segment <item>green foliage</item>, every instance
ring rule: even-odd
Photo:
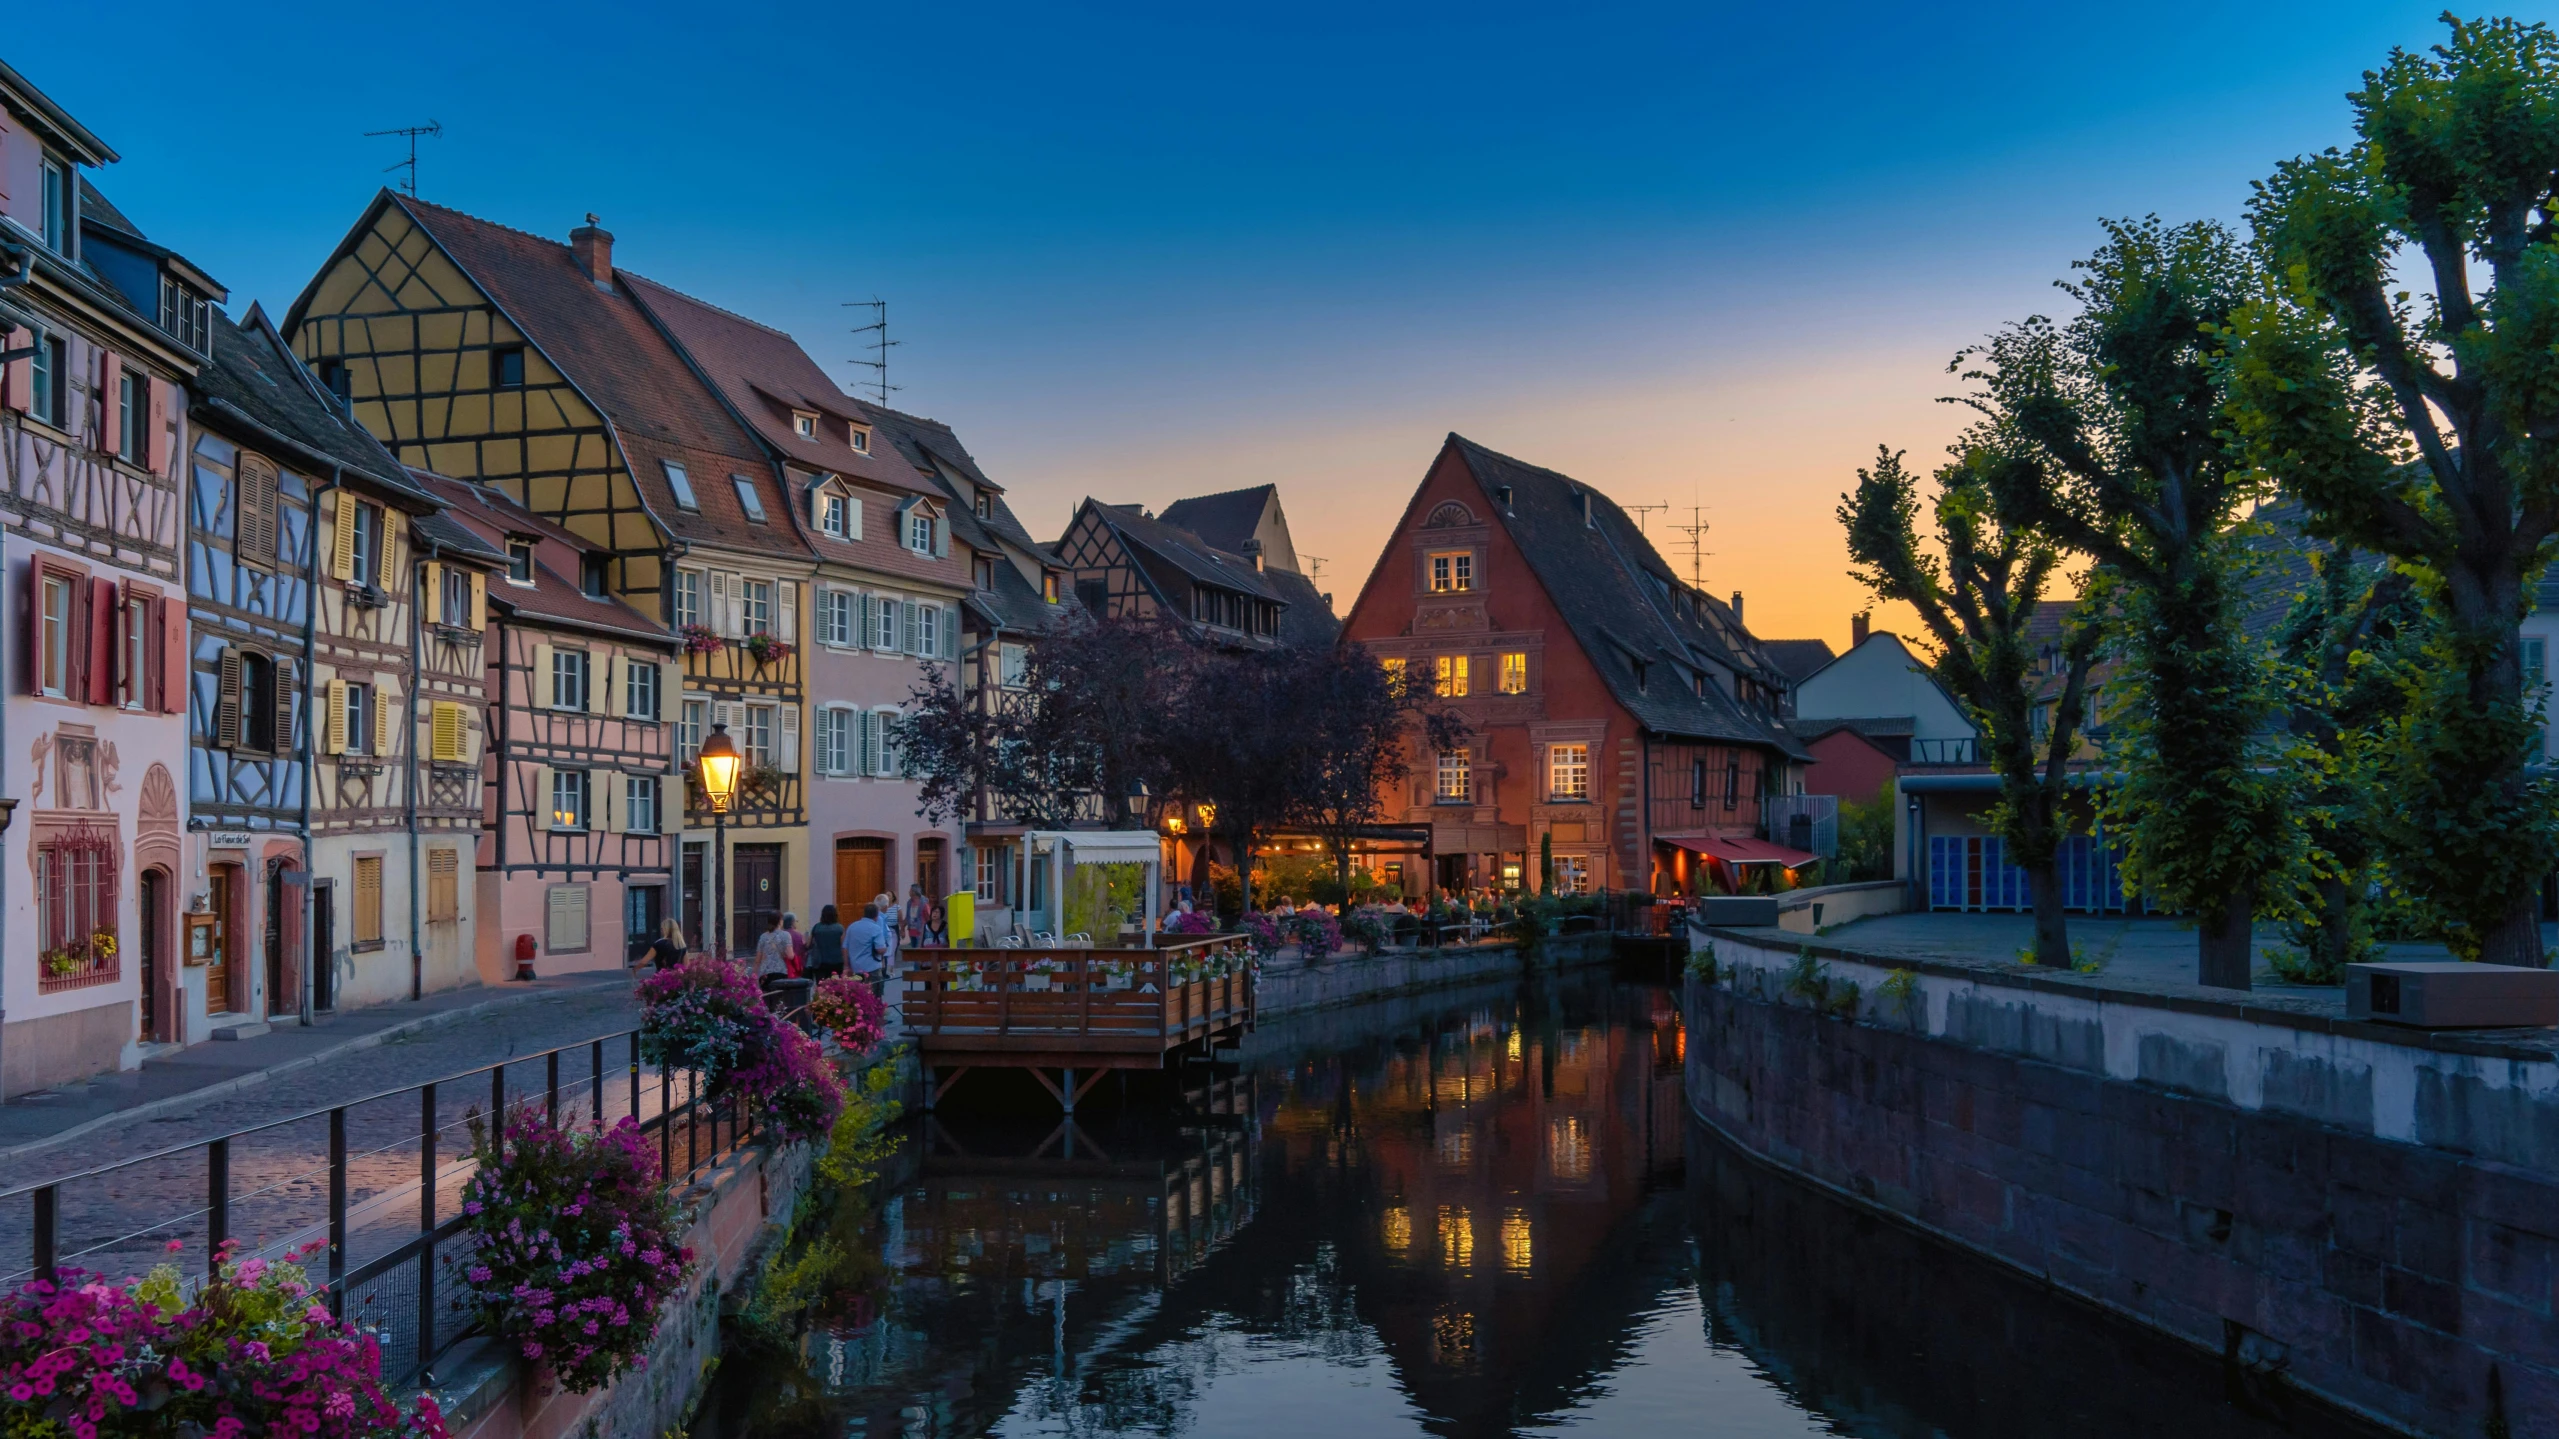
[[[1685,966],[1687,974],[1702,984],[1714,984],[1718,977],[1718,959],[1713,943],[1709,941],[1693,950],[1687,960]]]
[[[1540,896],[1551,895],[1554,891],[1554,861],[1552,835],[1551,831],[1542,833],[1540,837],[1539,892]]]
[[[1783,992],[1801,999],[1816,1008],[1824,1006],[1828,992],[1828,977],[1807,946],[1802,947],[1794,963],[1782,974]]]
[[[1915,1025],[1922,1016],[1923,996],[1918,986],[1916,971],[1896,967],[1878,987],[1877,994],[1880,1008],[1888,1012],[1898,1012]]]
[[[889,1094],[897,1082],[899,1065],[888,1058],[872,1064],[857,1087],[853,1088],[832,1129],[827,1150],[818,1161],[819,1174],[831,1185],[856,1189],[875,1180],[882,1164],[897,1151],[901,1139],[889,1130],[902,1111],[902,1104]]]
[[[1854,1019],[1858,1013],[1861,995],[1860,985],[1843,978],[1834,978],[1828,982],[1827,994],[1820,1007],[1826,1012],[1836,1017]]]
[[[1845,882],[1891,879],[1894,868],[1893,841],[1895,824],[1893,795],[1890,790],[1864,801],[1843,800],[1839,808],[1836,864]]]
[[[2344,966],[2317,949],[2264,946],[2259,951],[2277,977],[2287,984],[2325,986],[2341,983]]]

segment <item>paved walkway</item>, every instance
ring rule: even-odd
[[[324,1017],[310,1028],[284,1021],[266,1034],[238,1041],[208,1041],[146,1061],[142,1068],[14,1098],[0,1106],[0,1173],[11,1186],[278,1119],[353,1098],[632,1028],[639,1019],[627,974],[609,973],[450,991],[418,1002],[380,1005]]]

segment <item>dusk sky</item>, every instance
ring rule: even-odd
[[[1843,639],[1864,592],[1850,579],[1832,507],[1880,440],[1932,461],[1958,425],[1949,355],[1997,323],[2062,303],[2049,283],[2095,244],[2099,215],[2238,218],[2250,182],[2283,157],[2347,141],[2346,90],[2393,45],[2435,42],[2434,3],[2214,4],[2133,6],[1506,6],[1296,5],[1262,14],[1220,6],[270,5],[209,18],[200,6],[35,7],[14,15],[6,59],[122,152],[98,183],[149,233],[280,314],[381,184],[400,143],[362,132],[438,119],[419,161],[424,197],[558,239],[592,210],[617,237],[617,263],[793,333],[851,389],[862,379],[847,299],[890,301],[897,406],[951,422],[1040,536],[1053,537],[1081,496],[1147,503],[1275,480],[1300,545],[1344,609],[1448,430],[1644,504],[1653,538],[1684,572],[1687,507],[1706,506],[1705,586],[1744,593],[1758,634]]]

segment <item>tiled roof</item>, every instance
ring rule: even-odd
[[[1452,433],[1447,440],[1468,466],[1485,497],[1619,702],[1647,728],[1663,735],[1761,745],[1802,759],[1808,756],[1780,724],[1748,713],[1716,683],[1694,684],[1701,660],[1713,660],[1782,684],[1783,676],[1724,603],[1682,586],[1636,525],[1609,497],[1566,476],[1501,455]],[[1690,608],[1683,614],[1668,597],[1673,590],[1687,590]],[[1583,519],[1583,496],[1589,497],[1591,523]],[[1496,496],[1507,486],[1507,505]],[[1637,662],[1649,671],[1639,680]]]
[[[1891,717],[1794,719],[1788,722],[1789,731],[1802,740],[1808,742],[1842,729],[1848,729],[1870,738],[1911,738],[1916,732],[1915,716]]]
[[[1280,640],[1293,648],[1328,649],[1338,643],[1342,622],[1311,580],[1292,571],[1265,569],[1259,575],[1265,586],[1278,594],[1287,604],[1280,617]]]
[[[573,578],[565,577],[537,558],[531,586],[493,583],[488,589],[489,602],[503,613],[618,633],[672,647],[675,641],[669,628],[618,599],[587,596]],[[441,518],[450,527],[469,533],[502,564],[508,559],[502,547],[510,536],[529,535],[561,545],[580,555],[607,552],[516,504],[502,493],[487,485],[411,470],[411,476],[450,507]]]
[[[1771,663],[1792,683],[1798,683],[1831,662],[1837,656],[1825,640],[1817,639],[1772,639],[1760,641],[1761,647]]]
[[[1250,558],[1214,547],[1195,534],[1147,515],[1134,505],[1099,505],[1098,509],[1129,546],[1145,550],[1195,581],[1284,602],[1289,599],[1268,582],[1270,577],[1257,571]]]
[[[859,402],[877,428],[920,473],[938,474],[938,466],[946,466],[989,495],[991,514],[983,519],[971,512],[964,517],[992,537],[1027,552],[1045,566],[1062,565],[1052,548],[1035,540],[1019,521],[1004,498],[1003,487],[989,479],[949,426],[937,420],[910,415],[867,402]],[[946,484],[942,487],[957,499],[957,491]]]
[[[840,474],[911,492],[925,489],[905,466],[850,446],[847,424],[868,419],[858,404],[845,395],[789,335],[617,267],[616,278],[667,331],[759,438],[793,463],[815,471]],[[817,413],[831,434],[815,438],[799,436],[792,423],[793,410]]]
[[[193,409],[204,423],[219,431],[255,427],[303,452],[285,459],[299,470],[332,463],[384,494],[411,502],[411,508],[427,510],[438,503],[374,437],[328,401],[259,309],[253,304],[244,324],[235,324],[217,308],[212,312],[211,363],[202,368],[193,385]]]
[[[506,552],[451,516],[449,512],[439,510],[418,515],[412,523],[419,537],[430,542],[440,551],[502,566],[507,560]]]
[[[1276,485],[1269,484],[1174,501],[1158,513],[1163,522],[1189,531],[1221,550],[1240,553],[1244,542],[1253,538],[1268,504],[1276,492]]]
[[[772,466],[757,438],[745,431],[657,328],[622,280],[609,293],[593,284],[565,244],[512,229],[442,206],[385,191],[377,203],[401,206],[587,398],[610,418],[634,478],[653,515],[677,536],[692,542],[798,558],[808,552],[776,491]],[[748,521],[729,477],[742,474],[758,485],[769,517],[764,525]],[[684,465],[699,511],[678,507],[662,467],[669,459]]]
[[[1015,634],[1034,635],[1046,633],[1071,617],[1084,611],[1070,589],[1061,589],[1061,604],[1051,606],[1009,560],[998,557],[993,567],[993,589],[975,591],[968,601],[989,624]]]

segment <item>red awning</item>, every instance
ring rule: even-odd
[[[1656,835],[1656,842],[1672,845],[1719,860],[1729,865],[1774,864],[1792,868],[1816,861],[1816,855],[1754,838],[1689,835]]]

